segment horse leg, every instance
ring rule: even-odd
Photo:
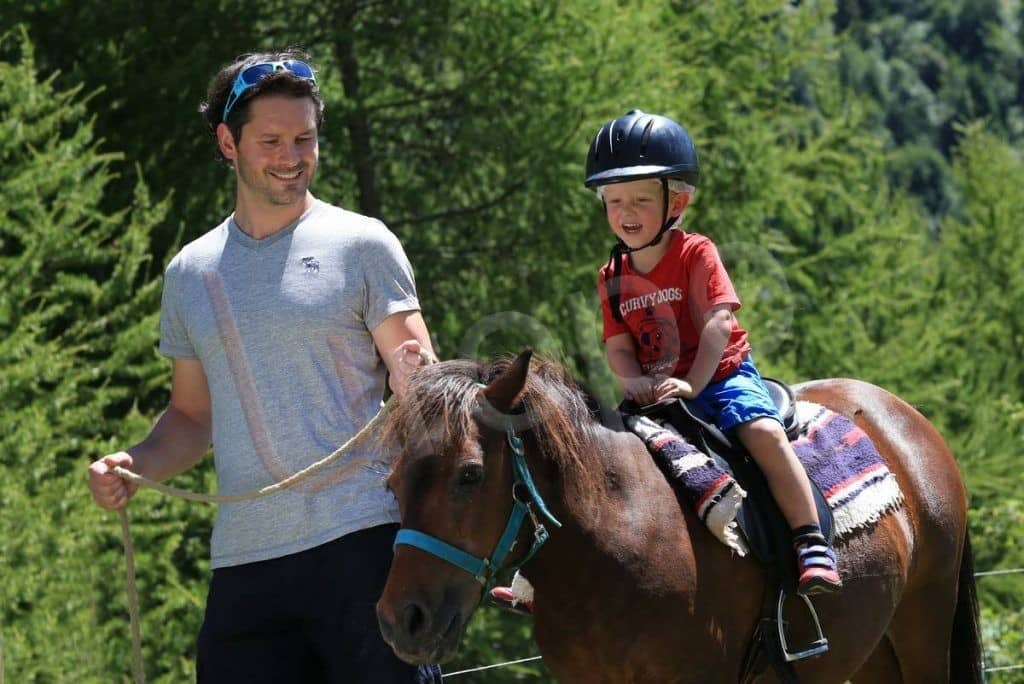
[[[959,550],[960,562],[955,565],[935,563],[918,571],[901,599],[888,632],[905,682],[982,682],[980,637],[972,551],[969,536],[965,528],[962,546]],[[932,544],[937,549],[942,544]]]
[[[852,684],[875,684],[882,681],[888,684],[900,684],[904,681],[901,673],[900,664],[893,647],[887,636],[883,636],[873,651],[851,679]]]
[[[905,681],[926,683],[950,682],[950,650],[957,581],[954,577],[941,579],[915,587],[902,598],[888,634]]]

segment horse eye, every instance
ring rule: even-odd
[[[484,471],[482,464],[476,463],[471,463],[461,467],[459,474],[459,486],[468,486],[477,484],[483,479]]]

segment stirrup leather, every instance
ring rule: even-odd
[[[779,592],[776,610],[776,623],[778,630],[779,645],[784,659],[787,663],[801,660],[826,653],[829,649],[828,639],[824,635],[818,617],[811,601],[807,596],[796,594],[798,598],[802,599],[812,619],[818,637],[802,650],[791,651],[785,632],[785,621],[783,616],[784,602],[787,595],[785,591],[780,590]]]

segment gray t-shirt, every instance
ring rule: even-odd
[[[214,454],[219,494],[249,493],[281,480],[330,454],[359,430],[381,409],[387,371],[369,333],[391,314],[419,309],[412,269],[397,238],[380,222],[318,201],[293,224],[261,241],[242,233],[232,217],[182,249],[166,269],[162,304],[160,350],[166,357],[201,360],[212,399]],[[386,490],[380,461],[389,460],[372,439],[341,458],[341,464],[355,459],[366,464],[340,481],[335,467],[294,488],[247,502],[220,504],[211,538],[211,561],[214,568],[269,559],[305,550],[358,530],[399,520],[394,497]]]

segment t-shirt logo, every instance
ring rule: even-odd
[[[644,309],[649,316],[656,306],[685,300],[682,288],[676,287],[667,287],[656,291],[638,295],[625,299],[620,305],[619,309],[621,316],[625,317],[632,312]]]
[[[665,318],[651,316],[643,319],[639,324],[636,338],[637,342],[637,358],[645,374],[657,373],[672,374],[679,358],[680,350],[680,343],[678,329],[673,320]],[[647,310],[652,313],[652,309]]]
[[[319,262],[314,256],[301,257],[301,261],[305,268],[305,272],[308,274],[314,274],[319,273]]]

